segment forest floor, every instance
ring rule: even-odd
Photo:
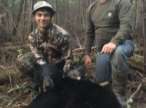
[[[18,71],[16,68],[16,66],[12,67],[8,64],[6,67],[2,65],[2,67],[0,64],[0,108],[26,108],[26,107],[31,101],[31,91],[30,84],[31,86],[31,81],[22,75]],[[131,95],[134,96],[134,102],[130,108],[146,108],[146,80],[145,83],[145,88],[142,88],[141,85],[143,81],[144,75],[142,74],[143,73],[136,70],[132,69],[130,70],[128,77],[128,85],[126,89],[127,91],[127,97],[128,99]],[[11,62],[10,64],[14,65],[17,55],[17,50],[15,49],[20,49],[19,47],[17,48],[13,48],[9,47],[6,51],[1,51],[0,54],[2,57],[0,58],[1,62],[4,61],[7,63]],[[77,57],[80,60],[81,56]],[[137,92],[135,94],[135,91],[139,91]],[[80,49],[79,51],[76,52],[80,52]],[[76,63],[80,62],[77,60],[78,62]],[[6,49],[5,47],[4,49]],[[141,59],[140,60],[141,62]],[[7,67],[8,66],[10,67]]]
[[[0,108],[26,108],[26,107],[31,101],[31,91],[30,87],[31,81],[28,81],[30,80],[24,78],[20,78],[20,79],[14,82],[10,81],[10,83],[0,85]],[[130,97],[136,90],[141,83],[141,80],[143,76],[140,72],[133,70],[132,69],[129,75],[129,78],[127,90],[127,97]],[[134,104],[133,102],[132,107],[128,107],[131,108],[146,108],[146,92],[142,89],[140,88],[134,97]]]

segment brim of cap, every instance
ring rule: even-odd
[[[33,16],[35,13],[35,12],[43,8],[45,8],[49,10],[47,11],[52,11],[53,15],[57,12],[56,11],[46,6],[47,7],[40,7],[37,9],[33,11],[32,12]]]

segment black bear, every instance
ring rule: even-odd
[[[76,80],[69,78],[65,78],[57,82],[54,88],[51,88],[45,93],[40,94],[36,99],[32,101],[28,108],[121,108],[120,104],[119,104],[117,99],[113,92],[105,87],[103,87],[96,85],[96,84],[86,80]]]

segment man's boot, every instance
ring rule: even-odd
[[[119,101],[119,102],[122,106],[122,108],[126,108],[127,105],[126,100],[126,88],[128,77],[127,79],[127,74],[126,73],[116,72],[112,74],[114,75],[113,76],[112,87],[114,92],[117,97],[117,98]]]

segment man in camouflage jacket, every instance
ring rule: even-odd
[[[44,1],[38,1],[35,5],[34,3],[33,12],[33,19],[36,26],[36,30],[35,28],[32,33],[28,36],[30,51],[31,49],[31,53],[24,54],[23,56],[18,58],[19,62],[23,65],[23,68],[27,69],[27,73],[31,76],[36,88],[39,88],[45,92],[47,87],[53,87],[55,83],[54,82],[62,77],[63,71],[66,72],[70,69],[71,61],[71,57],[70,38],[68,32],[67,32],[62,28],[52,22],[53,17],[55,13],[55,11],[53,7],[48,2]]]

